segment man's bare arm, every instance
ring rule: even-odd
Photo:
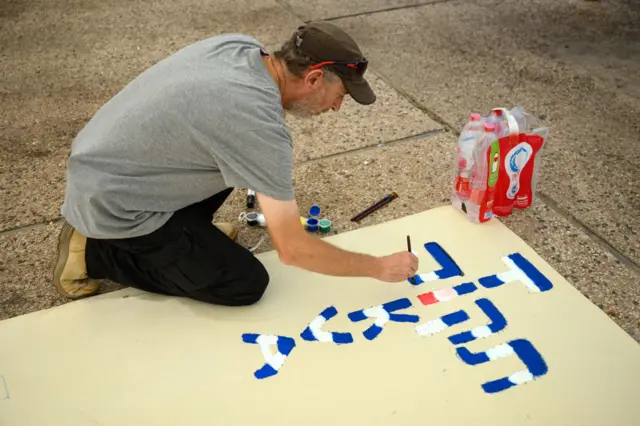
[[[258,194],[258,199],[268,227],[272,240],[280,258],[283,263],[326,275],[368,277],[394,282],[402,281],[415,273],[418,267],[417,258],[412,254],[405,251],[388,256],[378,257],[344,250],[306,233],[300,223],[300,215],[298,207],[295,201],[280,201]]]

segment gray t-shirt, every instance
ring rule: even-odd
[[[279,200],[291,200],[294,196],[292,180],[293,158],[293,145],[285,120],[279,89],[261,59],[261,45],[251,36],[227,34],[198,42],[186,47],[153,66],[131,82],[99,110],[74,140],[68,166],[66,196],[61,211],[68,222],[84,235],[91,238],[126,238],[148,234],[163,225],[175,211],[205,199],[227,188],[249,188]]]

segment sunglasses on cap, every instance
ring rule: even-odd
[[[366,59],[362,61],[351,62],[329,61],[325,61],[315,64],[309,68],[312,70],[315,70],[327,65],[336,65],[345,66],[356,70],[356,72],[360,77],[364,74],[366,70],[368,65],[368,61]]]

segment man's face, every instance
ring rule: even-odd
[[[300,97],[286,106],[286,110],[293,115],[300,117],[311,117],[320,115],[332,109],[338,111],[346,94],[346,90],[341,80],[337,77],[334,81],[328,80],[322,72],[318,73],[315,71],[305,77],[301,91]]]

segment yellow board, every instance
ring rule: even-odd
[[[492,425],[594,425],[640,425],[640,346],[506,227],[496,220],[474,226],[448,206],[390,222],[331,237],[327,241],[348,249],[380,255],[406,249],[407,233],[420,260],[420,272],[427,282],[415,286],[408,282],[390,284],[368,279],[333,278],[282,265],[273,251],[259,256],[271,274],[271,284],[263,299],[255,306],[239,308],[214,306],[127,289],[0,322],[0,426],[50,426],[111,425],[115,426],[288,425],[304,426],[327,425]],[[266,361],[254,334],[279,336],[284,355],[274,355],[273,364],[284,361],[277,374],[262,379],[255,376]],[[391,312],[384,324],[385,309],[360,310],[395,301],[408,307]],[[313,336],[323,340],[335,336],[326,332],[350,333],[352,343],[304,340]],[[321,319],[314,320],[312,331],[303,332],[314,318],[331,306],[338,312],[323,325]],[[439,264],[425,247],[435,253],[443,248],[464,275],[442,257]],[[470,293],[451,298],[455,290],[427,293],[460,285]],[[438,319],[443,317],[463,322],[446,327]],[[375,336],[374,320],[383,326]]]

